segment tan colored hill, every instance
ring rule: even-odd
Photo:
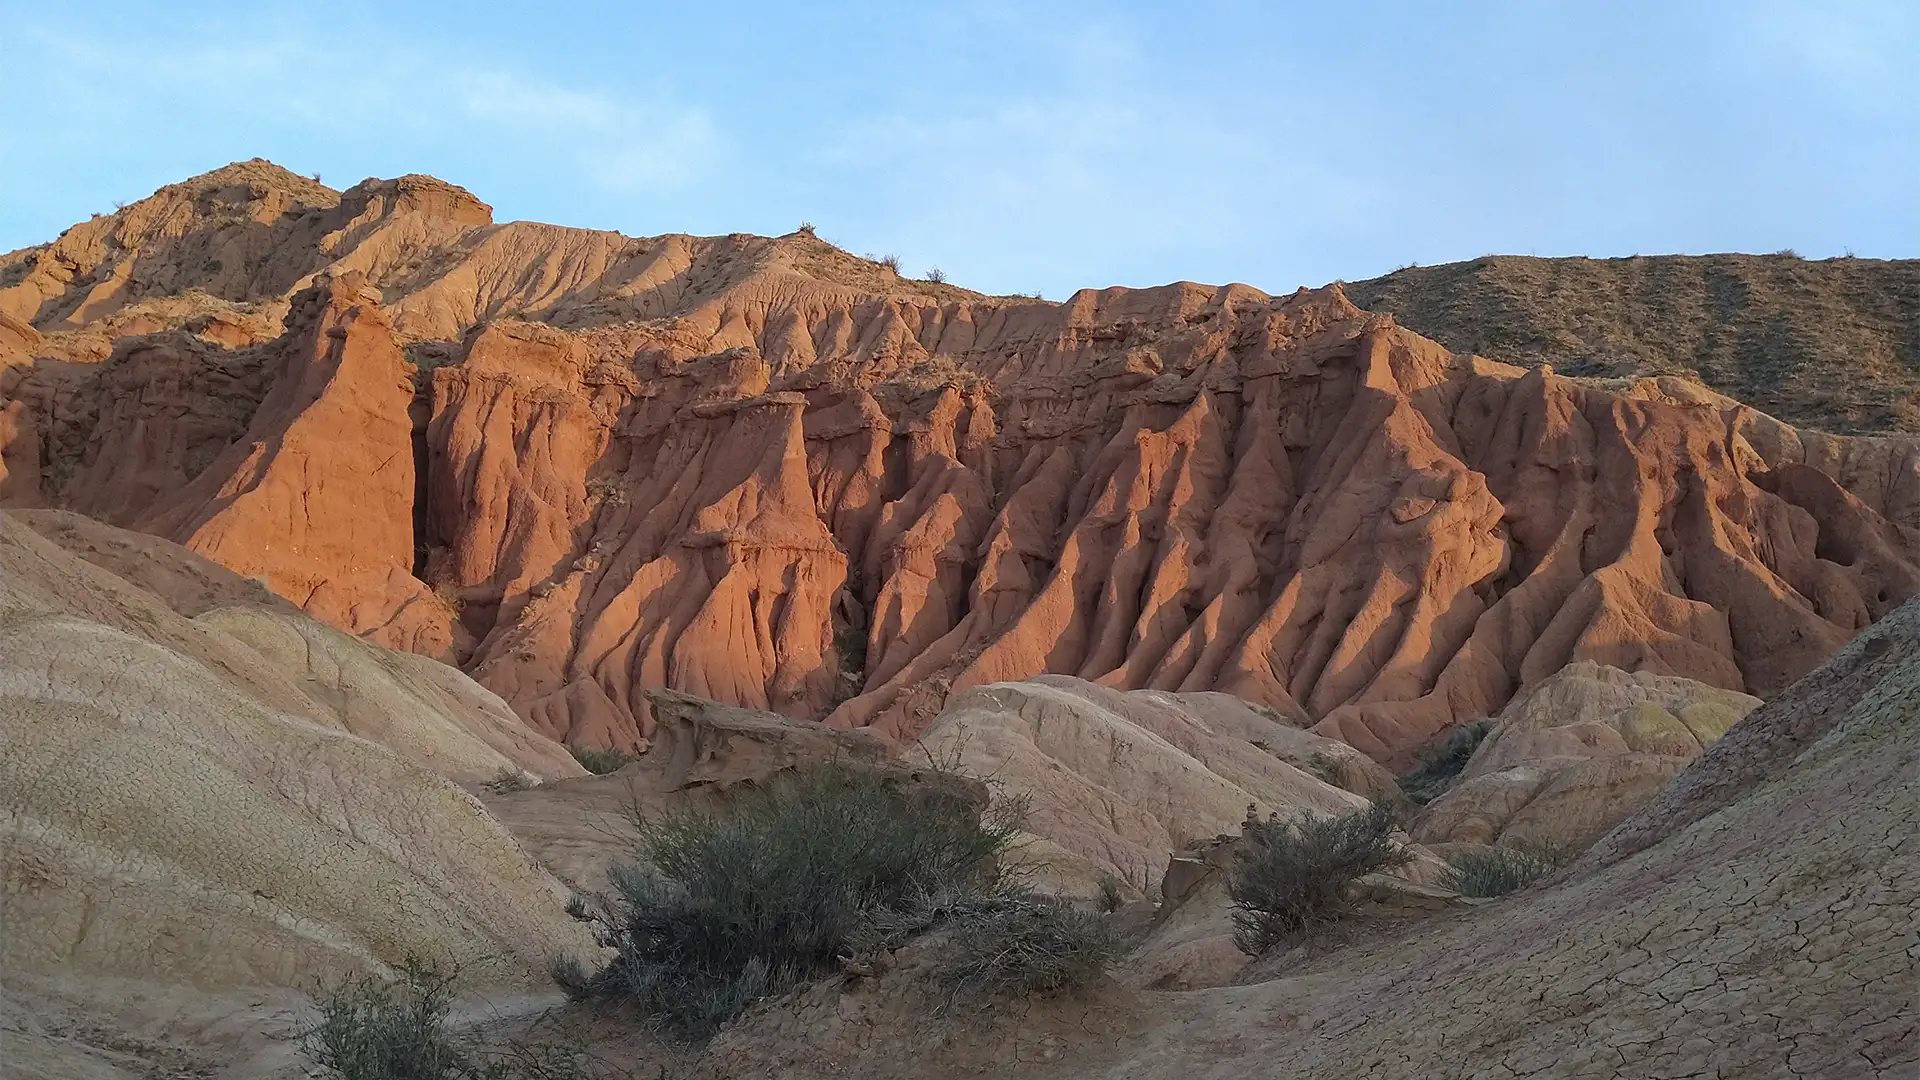
[[[1575,853],[1585,849],[1665,787],[1688,763],[1761,703],[1757,698],[1679,678],[1635,673],[1583,662],[1570,665],[1518,695],[1502,712],[1463,769],[1458,784],[1425,806],[1409,830],[1422,843],[1466,842]]]
[[[639,239],[530,223],[495,224],[477,198],[431,177],[368,182],[338,193],[251,161],[173,187],[19,256],[0,295],[13,357],[0,373],[0,502],[63,507],[169,538],[268,586],[312,615],[374,642],[455,662],[540,731],[562,740],[639,747],[655,730],[645,688],[664,687],[789,716],[913,735],[967,688],[1052,673],[1118,688],[1237,694],[1401,768],[1452,725],[1498,712],[1517,692],[1580,660],[1764,695],[1778,691],[1920,588],[1920,437],[1855,438],[1804,432],[1677,378],[1602,386],[1454,353],[1350,302],[1337,287],[1277,298],[1242,285],[1086,290],[1061,305],[905,280],[808,236]]]
[[[1450,348],[1529,367],[1551,363],[1561,374],[1618,378],[1683,375],[1699,379],[1715,390],[1803,428],[1845,433],[1920,432],[1920,260],[1831,259],[1815,261],[1784,253],[1773,255],[1643,256],[1609,259],[1491,256],[1460,263],[1410,268],[1344,286],[1350,299]]]
[[[483,984],[521,986],[535,980],[550,950],[592,946],[562,911],[564,893],[450,777],[476,779],[507,768],[557,778],[584,774],[561,748],[528,730],[494,697],[449,667],[367,644],[279,605],[243,602],[256,587],[168,543],[56,514],[0,513],[0,877],[7,906],[0,933],[7,977],[133,978],[195,987],[310,986],[313,979],[396,964],[412,953],[461,962]]]
[[[1017,683],[990,684],[956,695],[920,740],[921,752],[976,776],[992,777],[998,797],[1020,799],[1027,808],[1025,827],[1033,839],[1018,855],[1037,866],[1036,879],[1063,892],[1093,897],[1102,876],[1130,886],[1136,895],[1157,887],[1171,855],[1197,840],[1236,831],[1250,810],[1260,815],[1340,814],[1365,805],[1363,796],[1343,789],[1335,782],[1353,776],[1376,791],[1397,790],[1383,769],[1341,742],[1312,735],[1227,695],[1122,691],[1055,674]]]

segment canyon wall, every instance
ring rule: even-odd
[[[324,197],[246,163],[242,173],[155,196],[196,205],[223,191],[222,216],[136,206],[45,249],[0,301],[0,505],[58,505],[169,537],[266,584],[334,626],[457,664],[556,739],[634,747],[652,730],[644,686],[662,686],[803,718],[915,736],[954,692],[1050,672],[1123,688],[1230,692],[1397,765],[1458,722],[1495,713],[1519,690],[1580,659],[1767,696],[1815,666],[1861,628],[1920,591],[1920,439],[1802,432],[1679,378],[1590,382],[1450,352],[1325,288],[1277,298],[1244,286],[1085,290],[1061,304],[907,281],[810,236],[637,239],[524,223],[494,225],[479,200],[428,177],[375,182]],[[142,270],[161,253],[205,249],[223,234],[219,272]]]

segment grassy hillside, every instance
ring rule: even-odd
[[[1693,374],[1715,389],[1799,426],[1841,433],[1920,432],[1920,260],[1830,259],[1816,262],[1782,254],[1636,257],[1608,259],[1491,256],[1463,263],[1411,268],[1345,286],[1350,298],[1450,347],[1518,364],[1550,363],[1562,374],[1602,376]]]

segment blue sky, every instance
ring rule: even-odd
[[[1614,255],[1793,248],[1808,256],[1914,257],[1920,240],[1920,2],[1261,3],[375,4],[344,0],[281,6],[0,0],[0,66],[9,80],[0,138],[0,251],[45,240],[73,221],[231,160],[261,155],[342,188],[366,176],[425,171],[466,186],[496,207],[496,216],[652,233],[786,232],[804,220],[850,251],[897,254],[910,274],[938,265],[961,286],[1062,297],[1081,286],[1244,281],[1272,291],[1494,253]]]

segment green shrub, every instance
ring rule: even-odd
[[[1097,905],[1102,912],[1110,914],[1120,909],[1125,903],[1125,896],[1119,879],[1109,873],[1101,875],[1098,885]]]
[[[1455,729],[1437,751],[1412,772],[1398,778],[1399,787],[1414,802],[1422,804],[1428,803],[1453,787],[1474,753],[1490,732],[1492,720],[1481,719]]]
[[[602,775],[611,773],[636,759],[633,755],[619,748],[594,748],[570,743],[568,750],[577,762],[592,774]]]
[[[1450,868],[1443,883],[1463,895],[1473,897],[1498,897],[1524,888],[1558,868],[1562,861],[1556,853],[1540,850],[1505,847],[1494,847],[1489,849],[1460,851],[1446,856]]]
[[[831,764],[794,772],[778,783],[740,793],[718,812],[679,811],[655,820],[639,820],[641,861],[615,867],[611,878],[617,895],[601,936],[618,953],[608,966],[590,975],[564,963],[554,965],[556,978],[575,995],[627,996],[671,1034],[697,1039],[709,1035],[755,1000],[831,971],[882,923],[919,916],[931,895],[993,895],[1005,889],[998,861],[1018,832],[1014,814],[996,814],[982,820],[971,797],[937,783],[911,788],[902,775]]]
[[[1346,909],[1348,887],[1363,875],[1405,864],[1412,856],[1390,838],[1397,824],[1392,807],[1376,802],[1365,809],[1342,817],[1309,817],[1295,824],[1274,819],[1248,821],[1229,872],[1228,891],[1234,903],[1235,943],[1250,956],[1262,955],[1284,940],[1319,923],[1339,917]]]

